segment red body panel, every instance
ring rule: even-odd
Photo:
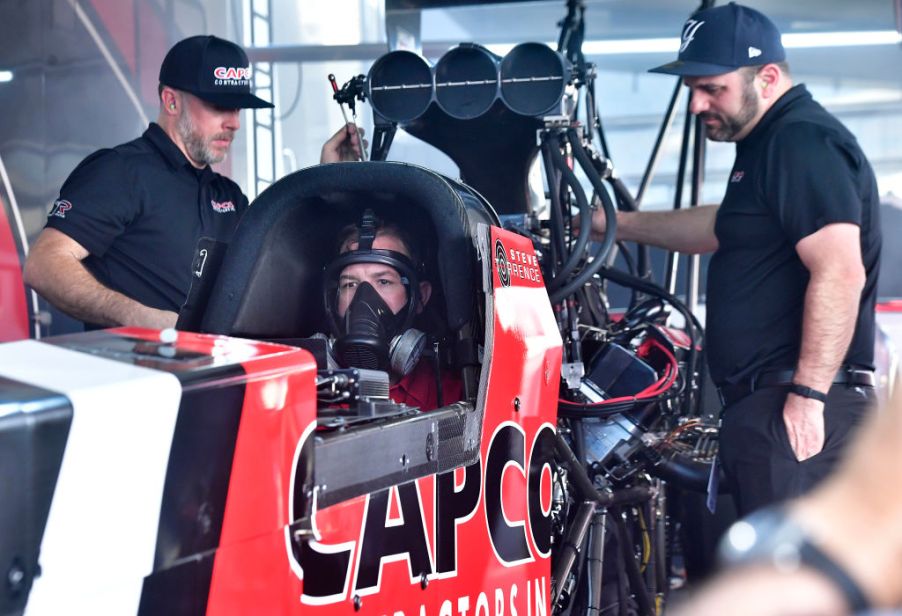
[[[29,320],[26,302],[26,295],[18,249],[3,200],[0,197],[0,316],[0,342],[25,339],[29,337]]]
[[[294,453],[299,442],[311,434],[316,419],[315,363],[310,355],[305,353],[305,361],[297,364],[294,370],[286,371],[278,357],[244,364],[249,377],[237,440],[220,544],[215,562],[208,603],[208,612],[217,614],[238,613],[274,614],[283,611],[286,598],[300,596],[301,583],[287,565],[285,554],[285,528],[290,522],[287,502],[290,494]],[[267,378],[267,373],[278,370],[283,372],[278,378]]]

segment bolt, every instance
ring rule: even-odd
[[[213,522],[212,519],[212,507],[206,502],[200,506],[197,513],[196,520],[200,533],[204,535],[208,534],[211,531]]]
[[[434,457],[435,453],[435,439],[433,433],[430,432],[427,436],[426,441],[426,449],[425,451],[427,460],[432,461]]]
[[[362,607],[362,601],[359,595],[354,595],[353,599],[353,603],[355,611],[359,611]]]
[[[520,397],[515,397],[513,401],[514,408],[515,412],[519,412],[521,407],[521,402],[519,398]]]
[[[420,583],[422,589],[425,590],[428,586],[429,581],[428,580],[427,574],[425,572],[421,574]]]
[[[7,584],[9,589],[12,594],[17,594],[24,589],[26,578],[26,573],[18,557],[11,566],[7,574]]]

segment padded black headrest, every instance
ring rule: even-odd
[[[442,302],[448,327],[455,331],[471,320],[480,280],[474,240],[476,223],[498,224],[497,216],[486,201],[466,186],[421,167],[392,162],[322,164],[295,172],[270,185],[251,205],[238,226],[211,289],[209,301],[201,323],[201,331],[258,338],[304,337],[323,330],[322,269],[336,254],[338,233],[344,225],[358,220],[363,209],[371,206],[380,216],[401,224],[427,248],[426,265],[438,275],[436,300]]]

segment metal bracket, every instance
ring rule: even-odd
[[[583,362],[562,363],[562,377],[567,384],[567,387],[572,390],[577,390],[580,388],[585,371],[585,368]]]

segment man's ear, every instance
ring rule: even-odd
[[[784,77],[782,70],[775,64],[771,63],[764,66],[759,70],[757,75],[761,88],[763,97],[767,98],[771,98],[781,93],[777,88]]]
[[[169,115],[178,115],[178,106],[181,102],[177,93],[172,89],[168,87],[164,87],[161,93],[161,105],[163,109],[163,112]]]
[[[423,281],[419,283],[420,291],[420,303],[417,309],[417,314],[420,314],[430,299],[432,290],[431,283],[427,281]]]

